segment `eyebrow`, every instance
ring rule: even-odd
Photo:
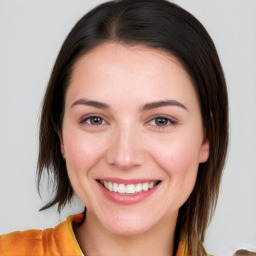
[[[140,112],[141,110],[142,112],[156,108],[167,106],[175,106],[180,107],[186,110],[188,109],[181,103],[175,100],[164,100],[162,101],[158,101],[146,104],[140,108]]]
[[[80,99],[76,101],[71,105],[70,109],[71,108],[77,105],[82,105],[91,106],[97,108],[104,109],[108,109],[110,108],[110,104],[109,106],[108,104],[96,101],[84,99]]]
[[[140,108],[141,113],[142,112],[153,109],[166,106],[177,106],[187,110],[187,108],[181,103],[175,100],[161,100],[163,101],[159,101],[148,103],[144,105]],[[82,105],[91,106],[96,108],[105,109],[110,109],[110,105],[100,102],[92,100],[84,99],[78,99],[80,100],[76,100],[71,106],[71,108],[76,105]]]

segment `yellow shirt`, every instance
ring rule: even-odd
[[[58,225],[54,228],[50,228],[43,230],[37,230],[17,231],[7,234],[0,236],[0,255],[3,256],[83,256],[82,252],[74,234],[72,226],[72,223],[79,223],[83,218],[83,213],[75,215],[69,216],[66,220]],[[189,256],[186,252],[186,248],[182,242],[180,242],[176,256]]]

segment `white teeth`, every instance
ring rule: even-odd
[[[154,187],[157,183],[158,182],[149,182],[134,184],[129,184],[127,185],[123,184],[119,184],[106,181],[101,181],[105,188],[112,192],[116,192],[122,194],[134,194],[139,193],[143,191],[145,192]]]
[[[147,191],[149,188],[149,187],[148,183],[143,183],[142,185],[142,189],[143,191]]]
[[[135,186],[132,184],[130,184],[126,186],[126,193],[129,194],[134,194],[135,192]]]
[[[124,194],[126,191],[126,186],[123,184],[119,184],[118,189],[118,193]]]
[[[107,187],[109,191],[111,191],[112,193],[113,189],[113,184],[110,182],[108,182],[108,187]]]
[[[136,185],[135,189],[137,193],[141,192],[142,190],[142,184],[136,184]]]
[[[118,192],[118,184],[117,183],[113,183],[113,187],[112,185],[113,189],[113,192]],[[110,181],[109,183],[111,183]],[[107,186],[106,188],[108,188]]]
[[[154,184],[153,180],[152,182],[149,183],[149,189],[153,188]]]

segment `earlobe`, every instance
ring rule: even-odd
[[[205,138],[202,143],[200,150],[199,157],[199,163],[203,163],[207,162],[207,161],[209,157],[209,153],[210,147],[208,138]]]

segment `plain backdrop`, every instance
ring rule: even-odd
[[[0,0],[0,7],[0,233],[33,228],[41,228],[52,227],[65,219],[67,215],[80,212],[84,206],[77,200],[72,207],[68,207],[59,215],[55,208],[41,212],[37,210],[51,197],[46,192],[42,194],[42,200],[38,195],[35,183],[36,164],[38,149],[38,128],[41,103],[45,88],[54,62],[63,40],[76,21],[87,11],[102,1],[89,0],[43,0]],[[204,25],[214,40],[222,62],[228,86],[230,105],[230,146],[216,213],[208,230],[205,245],[208,252],[217,256],[225,256],[232,255],[237,248],[246,248],[256,250],[256,169],[255,165],[256,153],[256,27],[256,0],[176,0],[175,2],[196,16]]]

